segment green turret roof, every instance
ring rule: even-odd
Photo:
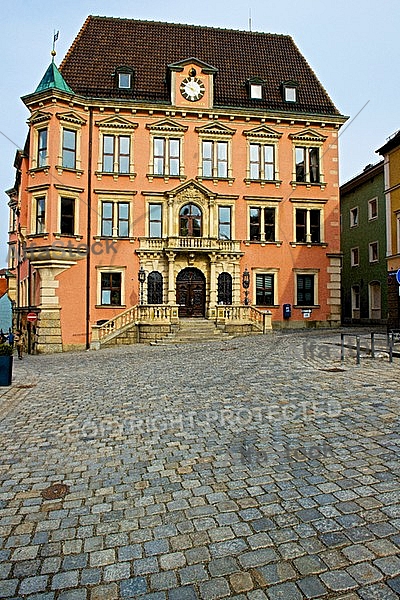
[[[54,62],[53,59],[36,89],[35,92],[36,93],[49,89],[57,89],[69,93],[74,93],[72,89],[68,85],[61,74]]]

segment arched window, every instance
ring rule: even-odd
[[[232,276],[226,272],[222,272],[218,277],[218,304],[228,305],[232,305]]]
[[[154,271],[149,273],[147,281],[147,288],[148,304],[163,304],[163,278],[160,272]]]
[[[192,204],[185,204],[181,209],[179,215],[180,219],[179,230],[179,235],[183,237],[201,237],[202,233],[202,212],[196,205]]]

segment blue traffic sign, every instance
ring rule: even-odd
[[[399,284],[400,284],[400,269],[398,269],[396,273],[396,279]]]

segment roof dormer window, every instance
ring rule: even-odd
[[[115,79],[117,88],[121,90],[131,90],[133,86],[133,70],[129,67],[118,67],[114,74]]]
[[[283,96],[284,101],[289,103],[293,103],[297,102],[297,89],[298,85],[297,83],[292,81],[287,81],[289,82],[283,82],[282,86]]]
[[[248,85],[248,91],[250,99],[261,100],[263,99],[263,92],[264,82],[262,79],[254,77],[255,78],[250,78],[247,83]]]

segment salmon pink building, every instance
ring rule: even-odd
[[[192,328],[204,320],[224,331],[244,332],[285,327],[326,327],[340,324],[340,238],[338,168],[338,130],[345,121],[289,36],[93,16],[87,19],[59,68],[52,62],[36,90],[22,99],[29,111],[27,146],[16,154],[16,185],[9,191],[10,221],[10,264],[17,318],[29,331],[38,351],[49,352],[159,339],[189,323]]]

